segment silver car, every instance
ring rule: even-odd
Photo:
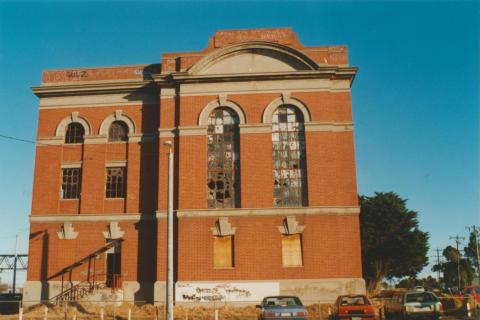
[[[409,291],[395,294],[391,300],[385,304],[385,315],[388,320],[392,319],[405,320],[412,318],[421,318],[438,319],[442,313],[442,305],[439,299],[434,293],[426,291]]]
[[[256,306],[256,307],[261,309],[259,320],[275,320],[279,319],[284,320],[307,320],[307,311],[298,297],[294,296],[269,296],[264,298],[261,304]]]

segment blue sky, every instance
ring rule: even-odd
[[[419,212],[420,229],[430,232],[431,251],[453,243],[448,236],[458,235],[467,236],[466,225],[480,224],[479,117],[480,57],[480,2],[476,1],[405,1],[397,2],[357,1],[353,2],[299,1],[209,1],[185,2],[123,1],[119,2],[81,1],[16,2],[0,0],[0,134],[35,140],[38,111],[38,100],[31,91],[31,86],[40,84],[42,70],[74,67],[153,63],[159,62],[162,52],[202,50],[215,30],[272,27],[292,27],[304,45],[348,45],[350,64],[360,68],[352,90],[352,102],[354,114],[358,188],[360,194],[371,195],[376,191],[393,191],[408,199],[408,208]],[[27,252],[28,229],[34,161],[34,145],[0,138],[0,253],[14,252],[15,232],[20,232],[20,252]],[[0,275],[8,282],[11,276],[5,273]]]

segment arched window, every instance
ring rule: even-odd
[[[85,132],[84,128],[81,123],[75,122],[71,122],[67,127],[65,135],[65,143],[69,144],[70,143],[83,143],[84,141],[84,136]]]
[[[108,140],[109,142],[122,141],[127,141],[128,139],[128,127],[125,122],[121,121],[115,121],[113,122],[112,122],[109,128]]]
[[[307,206],[307,188],[306,155],[305,142],[304,119],[302,114],[299,109],[292,105],[282,105],[276,109],[272,116],[273,167],[274,187],[274,206],[278,207],[303,206]]]
[[[208,138],[208,208],[232,208],[240,206],[239,157],[239,118],[235,111],[226,107],[218,107],[211,112],[208,118],[208,128],[207,132]]]

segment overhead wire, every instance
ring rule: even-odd
[[[85,144],[77,144],[73,145],[65,144],[53,144],[21,138],[9,135],[1,134],[0,132],[0,138],[13,141],[26,143],[33,144],[39,146],[53,147],[64,148],[70,148],[73,150],[78,149],[80,145],[82,146]],[[95,154],[101,154],[103,155],[107,154],[116,155],[139,155],[145,157],[158,156],[159,152],[137,152],[127,151],[123,152],[105,151],[89,151],[88,154],[94,153]],[[107,145],[114,145],[112,144],[104,144]],[[153,139],[152,142],[156,143]]]

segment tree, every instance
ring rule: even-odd
[[[470,232],[468,245],[464,248],[465,255],[466,257],[470,262],[472,266],[476,266],[477,272],[478,273],[480,273],[480,267],[478,259],[478,256],[480,253],[476,251],[480,249],[480,242],[478,239],[480,231],[477,229]]]
[[[406,209],[406,201],[393,192],[377,193],[372,197],[360,196],[360,224],[362,248],[362,257],[363,275],[366,281],[368,292],[374,292],[379,284],[384,278],[402,277],[409,276],[413,277],[428,264],[428,233],[420,231],[418,227],[417,212]]]
[[[473,277],[474,271],[470,260],[466,258],[462,258],[459,251],[455,248],[451,246],[447,246],[443,251],[443,255],[447,261],[433,266],[432,271],[439,271],[443,272],[443,281],[447,287],[458,287],[459,282],[458,277],[459,265],[460,267],[460,289],[467,284],[471,284]]]
[[[427,290],[431,291],[431,290],[439,288],[440,286],[436,279],[430,276],[425,277],[427,278],[418,279],[414,277],[408,277],[401,280],[396,286],[396,288],[405,288],[410,289],[415,287],[416,286],[421,286],[425,288]]]

